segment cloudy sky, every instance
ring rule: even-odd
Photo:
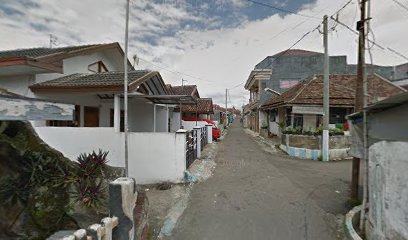
[[[216,103],[224,103],[225,88],[230,88],[230,102],[236,106],[241,106],[248,98],[248,94],[243,88],[243,84],[254,66],[268,55],[272,55],[288,48],[307,32],[317,27],[321,22],[323,15],[332,15],[349,0],[255,0],[286,11],[282,11],[246,0],[130,0],[131,12],[129,26],[129,59],[136,53],[141,59],[137,68],[159,70],[167,83],[180,84],[182,78],[187,80],[186,84],[197,84],[202,97],[212,97]],[[95,43],[116,42],[124,43],[125,0],[0,0],[0,49],[7,49],[49,46],[49,33],[57,36],[59,46]],[[406,41],[408,34],[408,6],[408,0],[372,0],[372,33],[370,37],[383,46],[391,48],[408,57],[408,45]],[[329,25],[332,29],[329,40],[329,55],[347,55],[349,63],[356,63],[357,36],[342,26],[331,21]],[[389,51],[372,47],[374,63],[388,65],[404,63],[405,59]],[[323,52],[322,35],[315,30],[294,47]],[[359,15],[357,0],[353,0],[338,16],[339,20],[353,28]]]

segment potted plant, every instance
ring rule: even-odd
[[[283,132],[286,127],[286,122],[285,121],[281,121],[277,123],[278,126],[281,132],[282,131]]]
[[[323,131],[323,130],[322,126],[319,126],[319,128],[318,126],[314,132],[314,135],[317,136],[321,135]]]
[[[289,127],[285,128],[282,132],[284,134],[293,134],[295,132],[293,128]]]
[[[329,130],[330,137],[331,136],[335,136],[344,135],[344,131],[341,129],[337,128],[333,128]]]
[[[313,133],[310,127],[308,130],[304,130],[303,133],[303,135],[310,136],[314,135],[313,134]]]
[[[298,135],[301,135],[303,131],[301,127],[297,127],[293,130],[295,130],[294,133]]]

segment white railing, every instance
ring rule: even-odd
[[[136,202],[137,196],[135,179],[129,178],[119,178],[109,184],[109,212],[114,216],[103,218],[100,223],[90,225],[87,229],[80,229],[73,231],[64,231],[57,232],[50,236],[47,240],[111,240],[116,239],[133,240],[135,235],[134,217],[134,210],[136,206]]]

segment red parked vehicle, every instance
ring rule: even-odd
[[[212,121],[207,119],[203,119],[190,117],[186,117],[181,119],[184,121],[204,121],[213,126],[212,131],[212,135],[214,140],[216,140],[220,137],[221,133],[221,130],[216,127],[215,122]]]

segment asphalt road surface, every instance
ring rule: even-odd
[[[244,132],[238,122],[231,126],[228,134],[221,144],[215,160],[217,164],[214,176],[207,180],[194,186],[188,206],[184,212],[175,228],[171,239],[184,240],[246,239],[271,239],[282,240],[291,239],[295,240],[308,239],[341,239],[342,235],[336,220],[335,214],[345,214],[344,203],[347,199],[351,168],[351,161],[323,162],[297,159],[286,156],[280,152],[272,153],[264,151],[264,147],[252,136]]]

